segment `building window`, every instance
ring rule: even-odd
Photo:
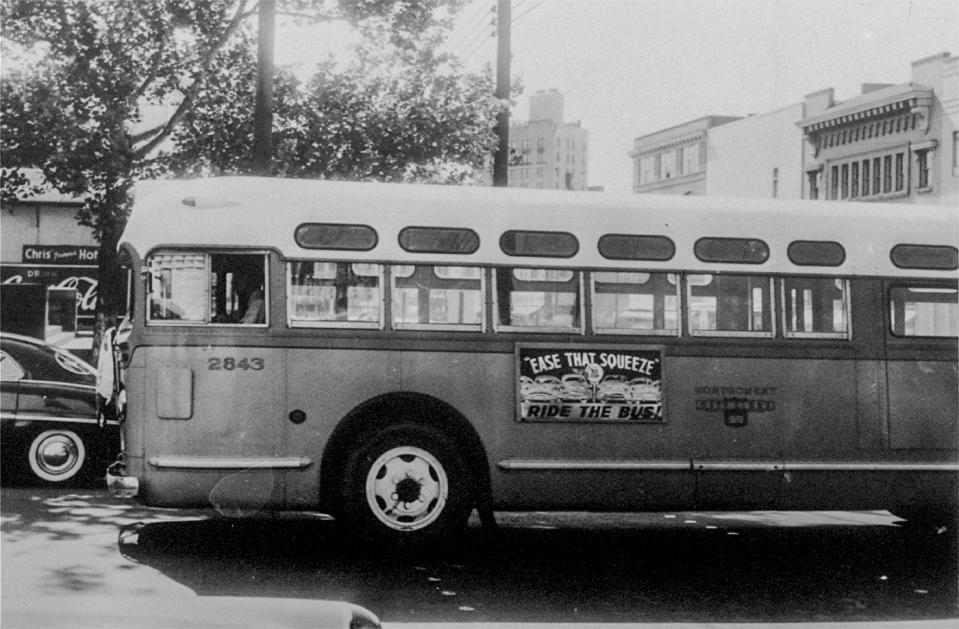
[[[849,171],[848,164],[842,164],[841,169],[841,198],[846,199],[849,195]]]
[[[897,153],[895,156],[896,169],[895,190],[900,191],[904,189],[904,153]]]
[[[838,166],[832,166],[830,172],[831,176],[830,181],[830,199],[838,199],[839,171]]]
[[[683,149],[683,172],[687,174],[696,173],[700,171],[700,147],[698,143],[697,144],[689,145]]]
[[[959,175],[959,131],[953,131],[952,136],[952,172],[954,177]]]
[[[819,179],[822,171],[819,169],[812,171],[807,171],[807,176],[809,188],[809,197],[811,200],[815,200],[819,199]]]
[[[659,179],[667,179],[672,177],[675,172],[675,151],[666,151],[659,154],[660,158],[660,164]]]
[[[640,176],[640,184],[647,184],[652,182],[654,178],[655,159],[651,156],[641,157],[639,162]]]
[[[870,192],[870,160],[867,159],[862,161],[862,174],[861,185],[862,196],[869,196]]]
[[[872,178],[872,195],[878,195],[881,191],[881,158],[877,157],[872,160],[872,167],[873,171]]]
[[[886,193],[891,192],[892,188],[892,155],[886,155],[883,159],[884,174],[883,179],[883,192]]]
[[[917,185],[919,189],[924,189],[929,187],[929,175],[928,152],[927,150],[921,150],[916,152],[917,160],[917,176],[918,178]]]
[[[851,198],[857,198],[859,191],[859,163],[860,162],[856,161],[851,164],[851,177],[850,194]]]

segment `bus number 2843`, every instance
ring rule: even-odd
[[[240,370],[262,370],[265,365],[264,359],[258,357],[237,359],[233,357],[227,357],[223,358],[208,358],[208,370],[223,370],[227,371]]]

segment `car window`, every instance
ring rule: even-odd
[[[6,345],[5,353],[9,356],[16,356],[15,361],[22,371],[21,378],[40,381],[63,382],[83,384],[95,384],[96,377],[94,369],[66,351],[46,346],[41,346],[17,342]]]
[[[0,351],[0,381],[8,382],[9,381],[17,381],[23,378],[24,372],[20,365],[5,352]]]

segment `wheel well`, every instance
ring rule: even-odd
[[[320,472],[320,502],[322,510],[333,513],[337,510],[336,497],[336,484],[351,444],[364,433],[388,426],[398,420],[411,421],[433,428],[452,438],[466,459],[474,484],[474,506],[481,508],[489,505],[491,498],[491,486],[488,459],[480,438],[471,424],[461,413],[447,403],[428,395],[409,392],[397,392],[372,398],[351,411],[334,430],[324,450]]]

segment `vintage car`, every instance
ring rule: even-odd
[[[623,403],[627,401],[627,381],[625,376],[616,374],[607,376],[598,384],[597,397],[600,402],[608,402]]]
[[[638,377],[629,381],[627,387],[627,399],[632,403],[646,402],[647,403],[660,402],[662,397],[661,386],[659,382],[646,377]]]
[[[589,400],[591,396],[591,387],[586,378],[580,374],[573,373],[563,375],[561,379],[563,390],[561,396],[562,401],[581,402],[585,402]]]
[[[562,394],[563,386],[559,378],[555,376],[547,375],[542,375],[536,377],[530,386],[528,394],[525,399],[527,402],[553,402],[559,400]]]
[[[99,424],[96,394],[96,374],[93,367],[65,350],[51,346],[40,340],[15,334],[1,333],[0,338],[0,424],[4,480],[25,474],[33,480],[48,484],[57,484],[99,474],[119,451],[119,429],[115,421]]]

